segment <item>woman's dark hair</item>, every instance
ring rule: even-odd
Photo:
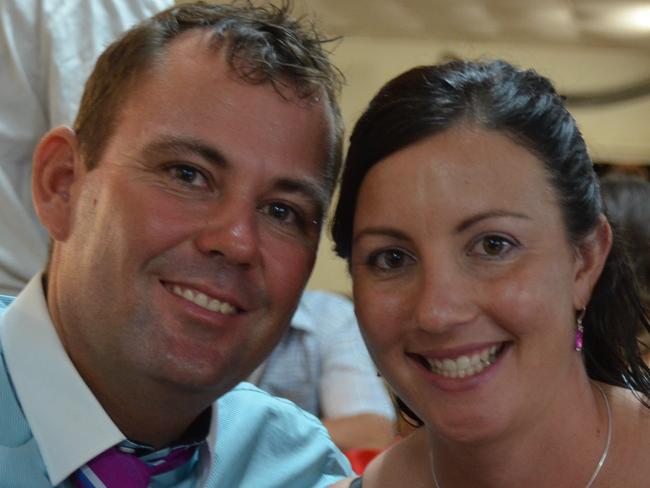
[[[650,306],[650,182],[638,176],[621,173],[612,173],[602,178],[600,186],[606,215],[614,230],[621,240],[638,284],[642,301],[646,307]],[[646,332],[641,328],[640,333]],[[646,343],[648,338],[646,334]]]
[[[598,181],[583,138],[574,120],[550,81],[532,70],[521,70],[504,61],[479,62],[455,61],[443,65],[416,67],[388,82],[372,100],[353,130],[343,173],[340,195],[333,222],[332,231],[337,255],[349,260],[351,254],[353,223],[359,189],[367,172],[381,160],[407,146],[457,125],[468,123],[504,134],[536,155],[544,164],[561,209],[569,241],[576,247],[597,227],[602,210]],[[650,394],[650,371],[642,359],[636,337],[636,324],[641,323],[650,330],[650,321],[643,309],[630,267],[615,237],[612,248],[586,311],[583,355],[588,375],[593,379],[620,386],[626,386],[642,394],[637,396],[647,407]],[[405,413],[417,419],[410,410]]]

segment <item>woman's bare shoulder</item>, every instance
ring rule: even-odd
[[[608,385],[603,385],[609,401],[613,417],[614,428],[618,422],[624,429],[630,428],[636,431],[638,435],[639,430],[646,432],[650,427],[650,399],[644,398],[638,394],[628,389],[620,387]],[[645,401],[649,406],[644,405]],[[647,440],[650,442],[650,435]]]
[[[602,472],[602,481],[609,480],[611,484],[606,486],[644,487],[650,486],[650,465],[647,461],[647,456],[650,449],[650,409],[643,404],[634,392],[627,389],[614,386],[603,385],[608,397],[612,415],[611,426],[612,436],[609,454]]]
[[[363,488],[375,488],[402,487],[407,486],[415,488],[422,487],[430,488],[430,479],[428,475],[429,466],[428,462],[429,456],[429,450],[425,428],[419,428],[407,437],[396,443],[379,455],[369,464],[364,473]]]

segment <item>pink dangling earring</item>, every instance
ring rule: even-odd
[[[577,352],[581,352],[583,348],[584,328],[583,323],[582,323],[586,312],[586,308],[580,309],[580,311],[576,319],[576,325],[577,325],[575,337],[575,349]]]

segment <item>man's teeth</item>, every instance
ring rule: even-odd
[[[230,315],[234,315],[237,311],[235,307],[228,303],[211,298],[204,294],[195,290],[193,290],[174,285],[172,289],[173,293],[199,306],[214,312]]]
[[[497,355],[500,349],[500,346],[492,346],[470,356],[462,355],[454,359],[446,358],[442,360],[423,358],[431,371],[436,374],[452,378],[463,378],[475,375],[481,372],[495,361]]]

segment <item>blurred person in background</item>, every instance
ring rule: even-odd
[[[395,410],[383,383],[369,355],[359,331],[351,301],[345,297],[324,291],[305,291],[288,329],[280,343],[266,361],[258,367],[248,380],[275,395],[292,400],[297,405],[321,419],[337,446],[345,451],[360,450],[382,450],[394,439]]]
[[[77,112],[84,84],[99,54],[116,38],[134,24],[172,5],[172,0],[0,0],[0,294],[15,296],[44,265],[47,257],[48,235],[34,212],[31,191],[32,155],[40,138],[50,129],[61,124],[71,125]]]

